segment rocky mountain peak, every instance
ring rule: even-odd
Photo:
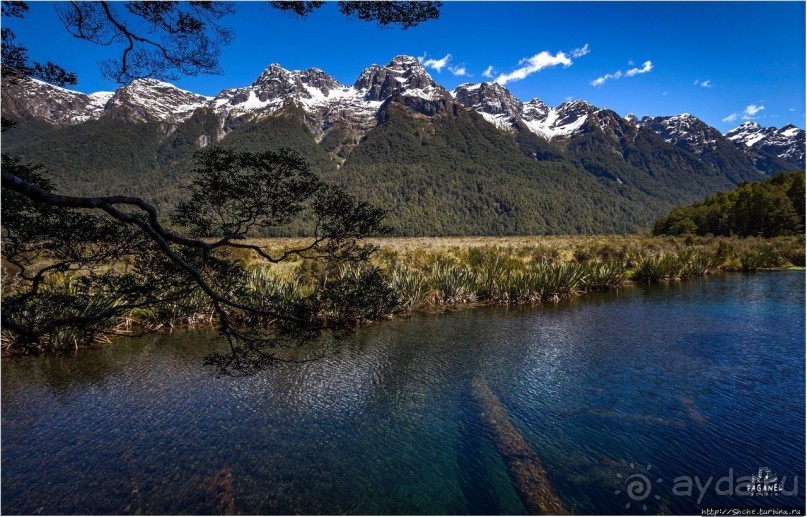
[[[544,102],[536,98],[531,100],[523,105],[522,117],[526,120],[546,120],[550,111],[550,107],[545,104]]]
[[[757,149],[777,156],[799,167],[804,167],[805,153],[805,131],[791,124],[778,129],[774,127],[764,127],[753,121],[746,121],[735,128],[725,133],[725,137],[739,145],[751,149]]]
[[[447,91],[436,83],[417,59],[410,56],[396,56],[385,66],[373,65],[365,69],[354,84],[354,88],[362,93],[366,101],[382,101],[396,94],[401,94],[431,100],[450,97]]]
[[[737,127],[725,133],[725,137],[733,141],[738,144],[743,144],[750,147],[771,134],[775,132],[775,128],[765,128],[753,121],[745,121]]]
[[[520,115],[522,111],[523,103],[512,95],[508,90],[497,83],[488,83],[484,82],[479,84],[467,83],[458,86],[452,93],[455,99],[461,104],[476,111],[496,115],[516,116]]]
[[[4,78],[2,86],[2,112],[5,117],[33,118],[41,120],[54,125],[67,125],[76,124],[98,118],[101,114],[110,94],[106,93],[104,96],[88,95],[52,85],[35,79],[21,78],[10,80]]]
[[[204,106],[209,102],[209,98],[179,88],[169,83],[150,78],[142,78],[116,90],[106,104],[104,110],[104,115],[120,116],[137,121],[182,121],[190,117],[196,109]]]
[[[673,116],[643,117],[636,125],[651,129],[667,142],[699,155],[708,149],[713,151],[722,139],[722,135],[716,130],[688,112]]]
[[[290,72],[278,64],[276,63],[272,63],[260,74],[252,84],[252,86],[256,86],[268,83],[274,81],[282,80],[289,77]]]
[[[804,131],[792,124],[787,124],[778,130],[777,132],[784,135],[795,135],[799,133]]]
[[[563,103],[554,109],[557,115],[556,125],[568,125],[594,112],[598,109],[586,101],[580,100],[571,100]]]
[[[339,82],[323,71],[317,68],[289,71],[276,64],[270,64],[253,83],[251,88],[255,93],[258,99],[262,102],[283,97],[299,97],[309,99],[320,94],[327,96],[328,92],[343,87]]]
[[[272,64],[264,70],[252,84],[251,88],[262,102],[272,98],[276,98],[293,94],[299,87],[299,81],[294,77],[293,73],[283,68],[277,64]]]
[[[310,68],[303,71],[293,73],[298,80],[304,85],[318,90],[325,95],[334,90],[346,87],[335,79],[320,69],[316,68]]]

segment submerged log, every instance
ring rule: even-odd
[[[616,419],[627,422],[636,422],[641,424],[654,425],[660,425],[674,427],[684,427],[684,423],[678,420],[670,419],[649,415],[641,415],[626,413],[607,408],[599,408],[595,409],[581,409],[565,410],[558,413],[562,416],[590,415],[599,417]]]
[[[472,392],[480,410],[481,421],[492,435],[497,449],[506,464],[509,474],[522,502],[530,514],[569,514],[548,479],[545,467],[538,456],[511,422],[506,409],[484,379],[477,377],[472,382]]]
[[[233,473],[231,467],[223,467],[214,474],[208,485],[208,495],[210,503],[215,513],[221,515],[235,515],[235,506],[234,491],[232,483]]]
[[[696,405],[694,401],[691,397],[681,397],[682,403],[690,420],[697,425],[701,426],[705,426],[709,424],[708,420],[699,410]]]
[[[129,476],[131,489],[129,502],[122,512],[125,514],[141,514],[143,509],[141,491],[141,485],[138,479],[142,479],[142,476],[134,461],[133,453],[130,450],[123,454],[122,459],[126,465],[127,471]]]

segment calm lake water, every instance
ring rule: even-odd
[[[486,380],[527,442],[540,455],[561,501],[575,513],[699,513],[703,506],[804,506],[805,436],[805,272],[780,272],[727,276],[661,286],[637,286],[560,305],[531,308],[486,308],[419,316],[369,327],[340,342],[327,359],[300,365],[281,365],[247,378],[220,378],[202,363],[203,356],[223,344],[214,333],[190,332],[126,341],[83,352],[76,357],[19,358],[2,360],[2,513],[119,513],[209,513],[221,510],[232,494],[235,513],[424,514],[525,513],[491,437],[481,422],[469,385],[476,376]],[[767,466],[784,492],[777,495],[717,495],[715,481],[723,493]],[[649,482],[641,500],[626,493],[626,478],[642,474]],[[684,496],[685,478],[704,484],[712,478],[698,505],[699,488]]]

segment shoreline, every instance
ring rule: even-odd
[[[638,287],[642,285],[658,285],[689,281],[699,278],[708,279],[719,275],[742,274],[771,273],[793,271],[807,271],[806,267],[793,266],[780,268],[764,268],[751,273],[721,270],[705,275],[683,279],[675,278],[652,283],[626,279],[622,285],[613,289],[582,292],[564,298],[545,301],[530,301],[506,302],[491,300],[481,300],[424,305],[410,311],[393,313],[382,319],[365,321],[360,325],[356,325],[353,330],[364,327],[378,325],[399,319],[404,319],[419,315],[434,316],[454,312],[494,307],[505,307],[539,309],[550,305],[554,306],[570,303],[578,299],[583,299],[592,294],[615,293],[623,289]],[[35,357],[54,355],[76,354],[81,350],[109,346],[122,339],[135,339],[147,336],[170,335],[176,331],[185,332],[217,332],[217,320],[206,314],[202,314],[189,317],[193,322],[182,322],[170,324],[164,323],[152,328],[140,327],[131,331],[118,331],[119,333],[105,335],[104,339],[85,345],[78,346],[73,349],[35,355],[17,351],[8,352],[4,344],[0,358]]]
[[[324,282],[355,276],[370,267],[377,269],[396,301],[394,307],[376,317],[359,317],[348,326],[357,327],[417,313],[433,314],[484,306],[537,306],[580,297],[592,292],[609,292],[634,283],[674,282],[719,273],[795,269],[804,271],[804,237],[765,239],[756,238],[744,239],[716,237],[651,237],[636,235],[615,236],[485,237],[464,238],[399,238],[368,240],[379,246],[366,267],[340,267],[310,258],[271,265],[248,253],[229,257],[244,270],[244,294],[256,303],[267,300],[277,304],[296,303],[317,295]],[[7,333],[3,332],[2,357],[56,352],[74,352],[84,347],[110,343],[119,338],[171,332],[175,329],[216,328],[216,321],[205,297],[193,294],[176,302],[131,310],[112,319],[87,342],[75,334],[49,336],[36,351],[15,349]],[[297,241],[285,239],[262,241],[279,251]],[[336,307],[320,313],[322,323],[338,316]],[[70,277],[53,282],[54,288],[69,287]]]

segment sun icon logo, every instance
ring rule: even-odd
[[[614,491],[614,495],[619,495],[624,491],[630,499],[625,506],[626,509],[631,508],[632,503],[641,504],[641,509],[646,511],[648,507],[645,501],[652,495],[655,500],[660,500],[660,496],[656,494],[652,494],[653,483],[650,478],[652,465],[647,465],[643,472],[636,472],[626,476],[621,473],[617,473],[617,478],[624,480],[624,489],[618,489]],[[638,470],[634,464],[630,462],[630,467],[633,471]],[[655,480],[655,483],[660,483],[664,480],[660,477]]]

